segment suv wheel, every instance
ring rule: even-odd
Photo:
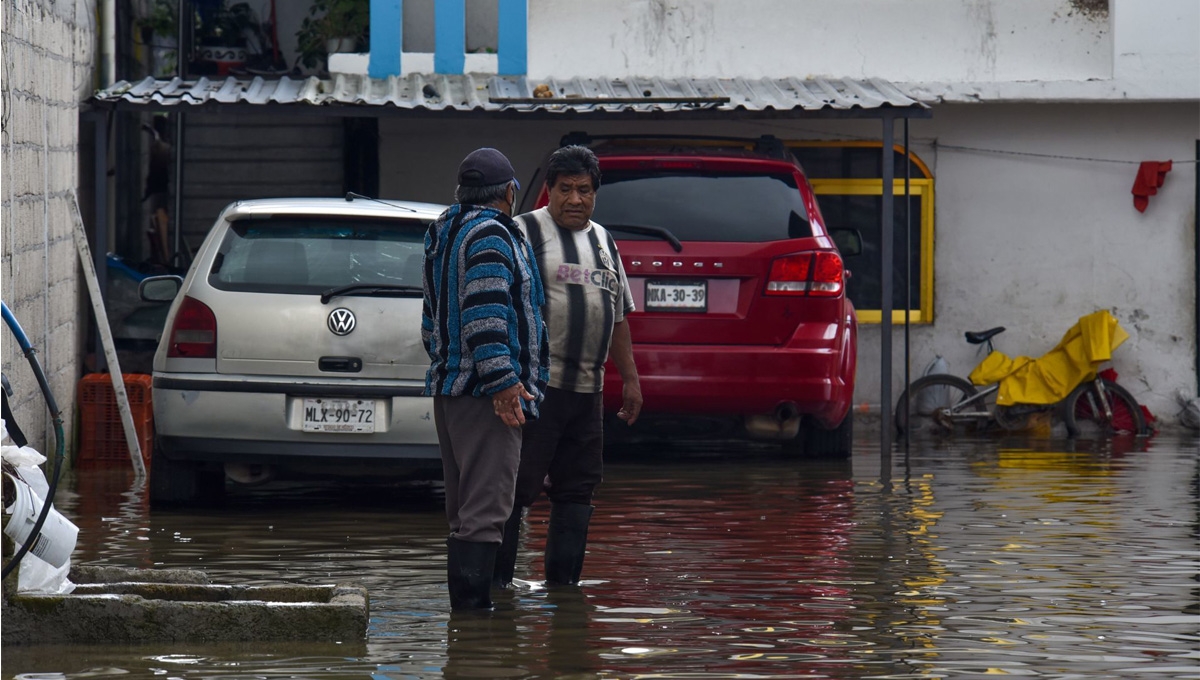
[[[842,422],[834,429],[821,428],[810,420],[806,422],[795,439],[784,443],[784,447],[787,452],[801,454],[809,458],[846,459],[851,456],[853,436],[853,411],[848,411]]]

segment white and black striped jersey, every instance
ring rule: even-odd
[[[543,278],[546,303],[542,313],[549,333],[550,371],[549,386],[574,392],[597,393],[603,390],[604,364],[608,356],[614,325],[635,309],[634,302],[615,242],[608,231],[595,222],[578,231],[561,228],[554,221],[546,207],[517,217],[516,221],[532,245]]]

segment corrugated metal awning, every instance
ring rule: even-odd
[[[719,112],[825,113],[834,115],[877,114],[883,109],[900,110],[899,115],[923,115],[928,107],[888,82],[876,79],[677,78],[587,78],[535,80],[521,76],[417,74],[380,79],[359,75],[336,74],[332,79],[300,79],[264,77],[184,80],[147,78],[136,83],[122,81],[97,92],[89,102],[104,108],[247,107],[348,109],[343,115],[378,115],[383,111],[466,112],[540,114]]]

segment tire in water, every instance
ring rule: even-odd
[[[805,423],[799,437],[803,439],[801,448],[804,456],[813,458],[836,459],[845,459],[851,457],[853,440],[853,428],[854,412],[849,410],[840,425],[832,429],[823,429],[811,422]]]
[[[973,384],[962,378],[947,374],[934,374],[919,378],[911,383],[910,387],[901,396],[896,408],[894,423],[898,433],[946,435],[965,434],[985,428],[991,417],[983,398],[954,410],[955,405],[979,393]],[[953,419],[946,416],[946,410],[952,410],[959,418]],[[908,399],[908,410],[904,409],[906,395]]]
[[[1140,435],[1148,432],[1141,406],[1125,388],[1107,379],[1101,379],[1101,384],[1113,415],[1109,419],[1103,408],[1096,381],[1088,381],[1077,387],[1063,403],[1063,419],[1070,437],[1125,435]]]

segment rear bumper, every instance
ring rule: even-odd
[[[432,416],[432,401],[413,385],[389,384],[385,381],[365,381],[360,385],[320,381],[297,383],[206,374],[154,374],[153,392],[155,431],[163,455],[173,460],[237,461],[259,463],[283,463],[289,460],[338,459],[440,461],[438,442]],[[369,398],[375,400],[376,431],[368,433],[335,433],[303,431],[303,398],[312,396]]]
[[[648,413],[754,415],[774,413],[782,404],[794,404],[799,414],[812,416],[825,427],[835,427],[850,408],[853,396],[856,359],[852,334],[842,334],[821,347],[787,347],[688,345],[634,345],[634,351],[644,403],[643,410]],[[605,407],[614,413],[621,405],[622,380],[610,362],[605,379]]]
[[[360,443],[352,444],[333,442],[287,442],[189,437],[160,436],[156,437],[164,455],[171,460],[259,463],[263,464],[304,459],[313,462],[330,459],[364,461],[406,461],[422,467],[427,463],[440,469],[441,461],[438,445]]]

